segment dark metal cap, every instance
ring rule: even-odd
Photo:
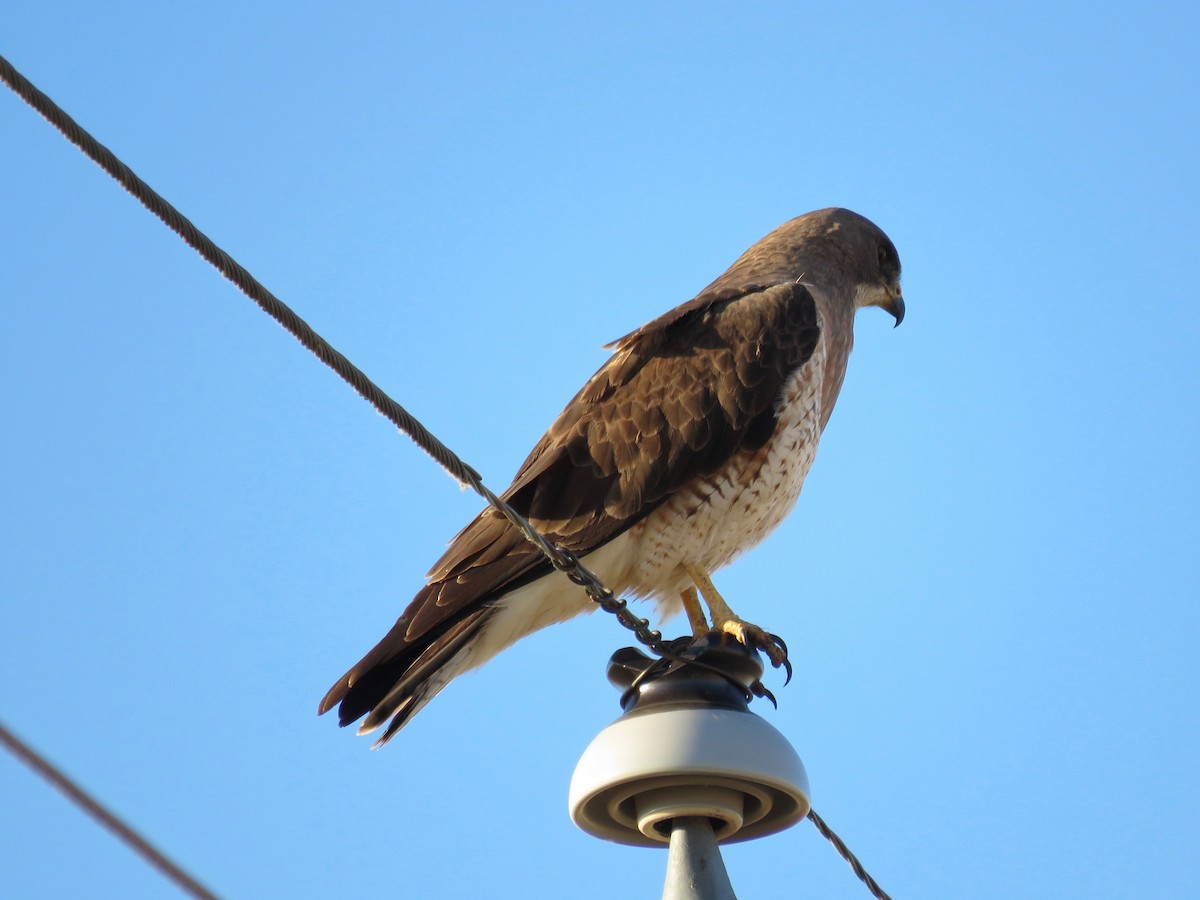
[[[680,638],[666,645],[677,658],[653,659],[634,647],[621,648],[612,655],[607,670],[608,680],[622,692],[621,705],[626,713],[664,704],[679,705],[706,705],[746,711],[752,695],[751,686],[759,682],[764,670],[759,656],[731,636],[714,632],[700,639]]]

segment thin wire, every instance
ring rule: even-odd
[[[410,414],[215,243],[15,69],[7,59],[0,55],[0,77],[11,89],[238,288],[332,370],[457,480],[473,489],[503,515],[561,571],[588,593],[589,597],[633,633],[640,642],[659,655],[683,665],[703,665],[673,652],[663,641],[660,631],[650,629],[648,621],[631,613],[625,600],[616,597],[571,551],[553,545],[522,516],[486,486],[478,472],[463,461]],[[889,900],[852,853],[813,810],[808,816],[850,865],[876,898]],[[78,795],[91,813],[107,823],[107,814],[76,787],[71,796]],[[146,856],[146,850],[158,854],[139,838],[133,846]],[[113,818],[115,832],[138,837]],[[737,680],[714,668],[741,688],[746,689]],[[196,885],[200,896],[212,896]],[[43,773],[51,779],[52,768]]]
[[[806,817],[811,820],[820,833],[831,843],[842,857],[850,866],[855,874],[877,900],[891,900],[890,896],[883,890],[841,839],[811,807]]]
[[[49,782],[90,815],[133,849],[184,892],[202,900],[217,900],[216,896],[163,854],[130,826],[125,823],[30,746],[22,741],[0,722],[0,741],[19,759]]]

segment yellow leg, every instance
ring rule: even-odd
[[[709,631],[709,625],[702,608],[695,587],[689,587],[681,593],[682,602],[694,637],[698,638]]]
[[[745,621],[734,613],[714,586],[708,573],[700,566],[685,563],[684,568],[708,606],[712,620],[713,629],[731,635],[746,647],[761,650],[767,654],[773,665],[777,667],[787,662],[786,651],[775,638],[760,627]],[[689,610],[689,620],[695,630],[696,621]],[[701,612],[700,621],[704,620]]]
[[[707,572],[701,567],[691,564],[685,564],[684,568],[709,607],[713,622],[713,627],[718,630],[727,630],[722,626],[731,621],[740,621],[727,604],[716,588]]]

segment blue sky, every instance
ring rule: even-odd
[[[788,639],[797,676],[761,714],[792,740],[808,767],[815,805],[895,897],[1177,897],[1197,882],[1197,539],[1200,356],[1196,306],[1197,12],[1183,4],[924,6],[616,4],[584,11],[549,5],[90,4],[44,2],[0,11],[0,51],[500,488],[565,401],[605,358],[600,346],[693,295],[768,229],[811,208],[846,205],[880,223],[900,249],[909,316],[898,331],[877,310],[861,313],[847,382],[796,512],[766,543],[716,577],[733,606]],[[382,752],[314,712],[320,696],[393,622],[444,545],[479,505],[12,95],[0,96],[0,274],[5,482],[0,500],[0,716],[223,896],[656,897],[665,854],[604,844],[577,831],[564,812],[570,774],[585,745],[619,712],[603,666],[625,634],[599,614],[539,634],[447,690]],[[0,897],[171,896],[166,883],[12,760],[0,756]],[[866,897],[834,851],[807,825],[724,854],[740,896]]]

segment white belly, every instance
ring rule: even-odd
[[[633,593],[658,600],[664,611],[675,609],[680,591],[692,584],[683,568],[684,563],[697,564],[711,572],[724,566],[763,540],[793,508],[815,456],[821,432],[821,378],[824,362],[824,344],[819,343],[810,361],[784,384],[779,403],[779,420],[775,433],[764,447],[755,452],[743,452],[716,476],[694,481],[661,506],[633,531],[637,542],[636,561],[627,574],[625,588]]]

